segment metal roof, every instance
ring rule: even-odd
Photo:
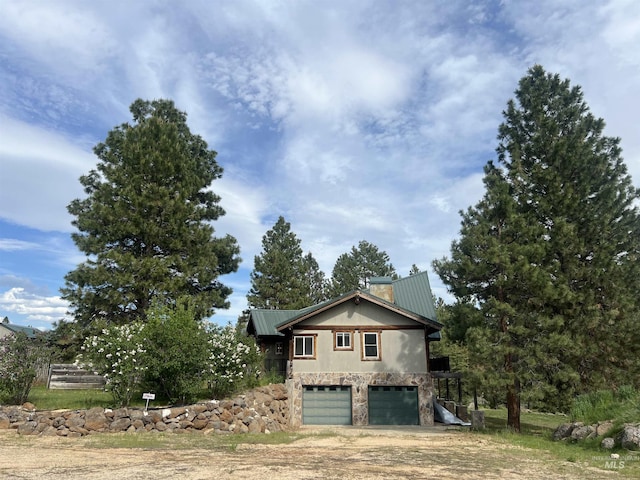
[[[250,311],[250,318],[249,323],[252,324],[257,336],[283,336],[283,334],[277,331],[276,326],[299,314],[300,310],[285,310],[263,309],[254,309]],[[249,330],[249,324],[246,329]]]
[[[394,299],[394,303],[403,308],[418,314],[433,321],[437,321],[437,317],[433,300],[433,295],[430,286],[427,272],[421,272],[419,273],[393,281]]]
[[[7,323],[2,323],[2,326],[6,328],[16,334],[19,333],[24,333],[28,338],[32,339],[37,337],[41,332],[33,327],[27,326],[23,326]]]
[[[393,281],[386,277],[376,277],[374,281],[381,283],[389,282],[393,285],[394,297],[394,303],[391,304],[379,298],[379,303],[397,307],[411,314],[425,318],[435,328],[441,327],[437,319],[427,272],[423,272]],[[297,323],[298,319],[306,318],[315,312],[324,310],[338,304],[357,293],[357,291],[352,291],[333,299],[299,310],[269,310],[261,309],[251,310],[249,324],[254,328],[257,336],[282,335],[277,328],[290,323]],[[430,335],[434,340],[438,339],[437,331]],[[368,290],[364,292],[370,295],[377,300]]]

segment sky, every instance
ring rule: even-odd
[[[212,320],[220,324],[233,323],[246,307],[254,256],[261,253],[263,236],[283,215],[307,252],[311,252],[328,278],[338,257],[365,239],[387,253],[400,276],[407,276],[413,263],[428,272],[434,294],[450,300],[446,288],[431,268],[431,262],[449,254],[451,242],[459,236],[460,214],[483,196],[483,165],[494,158],[502,112],[521,79],[535,63],[581,87],[592,113],[606,121],[605,135],[620,137],[624,160],[636,186],[640,186],[640,135],[636,116],[640,109],[640,2],[633,0],[607,1],[561,0],[518,1],[326,0],[181,0],[91,0],[0,0],[0,319],[7,315],[12,323],[48,330],[57,320],[73,318],[60,294],[65,275],[86,258],[71,241],[72,219],[65,208],[73,199],[85,196],[78,179],[98,164],[92,150],[113,127],[132,120],[128,107],[136,99],[171,98],[187,114],[190,131],[205,138],[225,173],[211,185],[227,213],[213,224],[216,236],[233,235],[240,245],[242,261],[238,272],[220,278],[233,289],[230,310],[217,310]]]

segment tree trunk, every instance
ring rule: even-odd
[[[507,424],[515,433],[520,433],[521,429],[520,422],[520,387],[518,379],[514,379],[513,385],[509,385],[507,391],[507,399],[506,399],[508,414]]]

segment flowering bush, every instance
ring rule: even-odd
[[[76,361],[81,366],[105,377],[107,389],[112,393],[115,402],[122,406],[128,406],[133,394],[139,387],[146,369],[145,346],[147,342],[144,325],[138,322],[119,326],[110,326],[102,330],[101,334],[87,338],[81,348],[81,352]]]
[[[23,332],[15,335],[9,335],[0,339],[0,399],[13,404],[21,404],[27,401],[30,389],[36,376],[36,372],[34,366],[42,360],[47,353],[37,340],[29,339]]]
[[[260,351],[253,338],[241,334],[230,325],[223,328],[214,327],[210,330],[208,371],[211,388],[216,395],[222,395],[230,393],[242,386],[253,387],[260,373],[258,369],[260,362]]]
[[[101,334],[86,339],[76,363],[107,377],[107,387],[112,393],[115,401],[122,405],[128,405],[134,392],[142,388],[158,393],[171,403],[190,403],[203,393],[207,384],[215,395],[225,395],[245,386],[250,387],[256,385],[261,361],[261,354],[253,339],[239,333],[230,326],[223,328],[209,325],[199,320],[187,301],[180,301],[173,305],[157,303],[149,310],[146,324],[138,323],[121,326],[113,326],[103,329]]]

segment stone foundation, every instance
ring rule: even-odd
[[[290,425],[295,428],[302,425],[302,408],[303,386],[311,385],[338,386],[350,386],[352,402],[352,424],[358,426],[365,426],[369,424],[368,411],[368,386],[416,386],[418,390],[419,418],[421,426],[429,426],[434,424],[433,400],[434,396],[432,379],[427,373],[373,373],[295,373],[286,382],[287,391],[290,402]]]

